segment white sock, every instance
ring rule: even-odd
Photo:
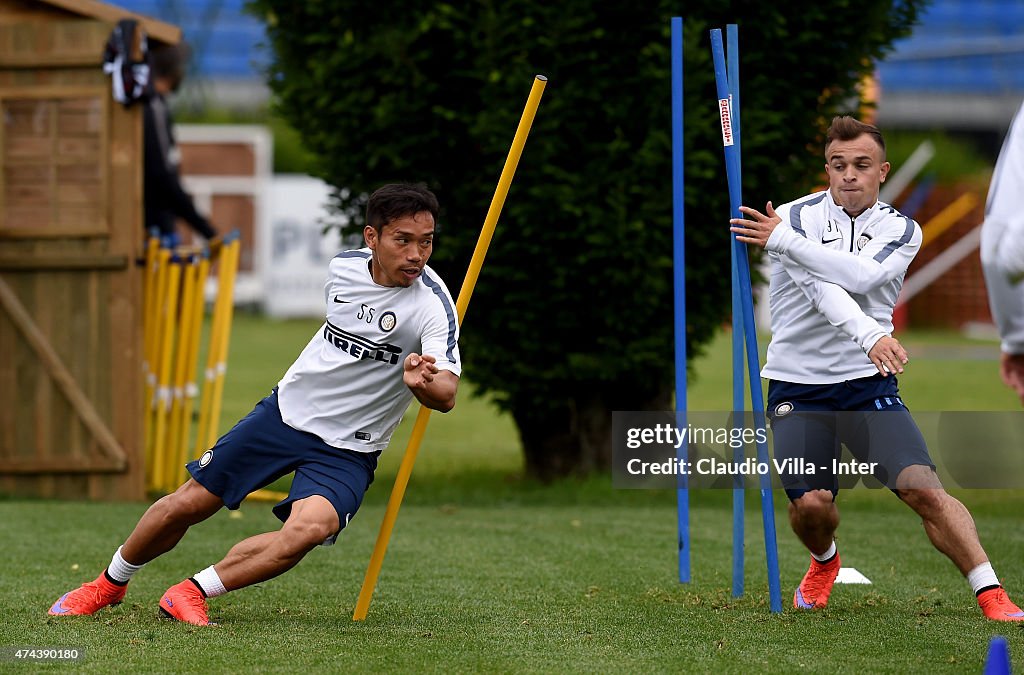
[[[216,597],[225,594],[227,591],[222,582],[213,565],[196,574],[192,577],[195,581],[202,589],[207,597]]]
[[[837,552],[837,548],[834,540],[833,540],[828,550],[821,555],[815,554],[811,552],[812,557],[819,562],[826,562],[830,560]]]
[[[994,571],[990,562],[984,562],[971,570],[967,575],[967,580],[976,595],[982,588],[1001,585]]]
[[[127,583],[135,573],[142,569],[143,565],[134,565],[125,561],[121,554],[122,547],[119,547],[113,556],[111,562],[106,571],[109,576],[118,583]]]

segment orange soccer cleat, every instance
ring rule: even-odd
[[[795,608],[802,609],[820,609],[825,607],[841,565],[838,552],[828,563],[821,563],[812,557],[810,567],[795,592],[793,602]]]
[[[209,620],[207,606],[204,594],[193,581],[188,579],[168,589],[160,600],[160,611],[166,617],[198,626],[215,625]]]
[[[125,596],[127,585],[120,586],[113,583],[108,580],[105,573],[101,573],[97,579],[91,582],[87,582],[78,588],[63,595],[49,609],[48,614],[53,616],[76,615],[90,615],[105,607],[119,604]]]
[[[1009,599],[1004,589],[1000,586],[980,593],[977,598],[980,607],[987,618],[999,621],[1024,621],[1024,612]]]

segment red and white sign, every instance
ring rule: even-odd
[[[733,135],[731,121],[731,103],[730,99],[720,99],[719,103],[723,142],[724,146],[729,146],[733,145]]]

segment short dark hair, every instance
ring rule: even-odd
[[[184,42],[176,45],[168,44],[159,45],[149,51],[149,63],[154,79],[159,78],[168,80],[172,91],[177,90],[185,77],[186,66],[191,56],[191,48]]]
[[[424,183],[396,183],[382,186],[372,193],[367,201],[365,223],[380,233],[385,225],[397,219],[426,211],[430,213],[437,223],[440,207],[436,197]]]
[[[850,116],[835,116],[828,129],[826,136],[825,150],[826,154],[829,146],[834,140],[851,141],[864,134],[871,136],[881,148],[883,161],[886,153],[885,142],[879,129],[873,125],[864,123]]]

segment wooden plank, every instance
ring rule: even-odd
[[[12,453],[16,446],[15,423],[17,416],[14,402],[18,393],[16,382],[16,370],[18,361],[16,350],[16,342],[17,338],[14,325],[4,314],[0,313],[0,354],[5,355],[0,360],[0,402],[5,402],[0,407],[0,457],[5,457]]]
[[[12,318],[8,317],[14,330],[13,337],[15,342],[13,357],[16,364],[14,390],[7,404],[16,410],[16,420],[20,421],[15,426],[15,444],[10,453],[13,458],[28,459],[33,456],[34,446],[33,428],[28,424],[23,424],[24,420],[31,419],[32,403],[23,393],[31,390],[35,382],[40,376],[41,367],[28,344],[20,335]],[[16,291],[31,302],[35,298],[27,292],[31,287],[30,280],[16,278],[11,282]]]
[[[117,439],[97,413],[89,399],[85,396],[43,334],[36,325],[6,281],[0,278],[0,306],[5,309],[16,327],[28,343],[48,374],[71,403],[91,434],[99,441],[101,452],[123,469],[127,462],[127,458]]]
[[[145,495],[145,475],[143,433],[143,402],[141,312],[142,269],[133,264],[121,271],[103,275],[101,295],[104,299],[107,313],[103,345],[109,345],[104,356],[108,359],[110,415],[112,427],[119,430],[120,437],[134,440],[126,474],[118,479],[116,490],[120,498],[137,499]],[[107,218],[110,224],[110,238],[104,243],[109,253],[127,255],[132,262],[142,256],[142,229],[142,168],[143,148],[141,108],[109,105],[109,155],[106,172]]]
[[[0,474],[24,475],[62,473],[79,473],[83,474],[96,473],[121,473],[124,469],[123,463],[111,460],[99,461],[94,459],[84,460],[65,458],[53,458],[55,459],[36,460],[25,462],[11,462],[5,459],[0,460]]]
[[[55,19],[65,19],[74,15],[63,9],[51,6],[46,3],[35,0],[0,0],[0,23],[21,23],[27,21],[47,21]]]
[[[122,270],[128,267],[131,263],[127,255],[97,254],[67,255],[55,254],[34,256],[30,258],[0,254],[0,271],[11,272],[24,272],[90,269],[103,270]]]
[[[47,4],[64,9],[79,15],[94,18],[112,25],[124,18],[133,18],[139,21],[150,37],[160,42],[171,44],[178,44],[181,40],[181,30],[177,26],[143,15],[135,13],[119,7],[94,0],[42,0]]]
[[[0,99],[5,100],[5,108],[7,99],[90,99],[96,97],[103,97],[110,96],[106,86],[81,84],[75,85],[53,84],[23,84],[21,85],[5,86],[0,89]]]
[[[33,456],[44,462],[62,453],[63,447],[53,454],[54,446],[52,432],[54,427],[65,427],[66,421],[62,415],[56,413],[57,403],[53,386],[53,380],[47,376],[37,377],[33,388],[34,400],[32,415],[34,445]],[[69,331],[62,329],[54,333],[54,317],[55,305],[66,309],[66,305],[51,295],[59,285],[53,275],[36,275],[32,278],[30,292],[34,297],[32,321],[38,328],[41,335],[47,336],[48,346],[54,349],[55,354],[65,352],[55,341],[60,340]]]
[[[0,240],[7,239],[56,239],[68,237],[107,237],[109,233],[105,225],[101,223],[66,220],[60,227],[51,224],[48,220],[44,224],[32,223],[28,227],[6,228],[0,231]]]
[[[0,23],[0,68],[32,70],[42,68],[67,67],[99,67],[103,59],[103,49],[110,31],[104,24],[92,21],[75,19],[68,21],[45,22],[31,21],[15,23]]]

